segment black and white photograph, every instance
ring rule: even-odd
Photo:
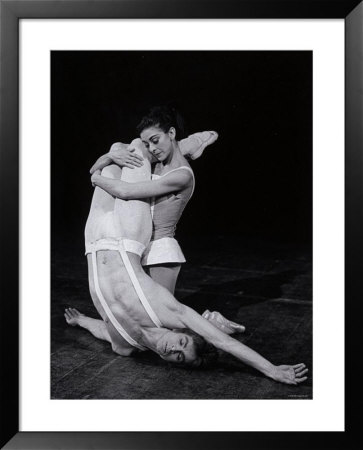
[[[195,399],[258,399],[304,400],[313,399],[312,330],[312,239],[313,207],[312,88],[313,60],[311,51],[96,51],[55,50],[51,52],[51,399]]]
[[[363,0],[292,1],[226,1],[140,0],[136,2],[61,0],[0,0],[1,56],[0,130],[1,304],[1,448],[178,448],[182,449],[205,448],[360,448],[359,384],[357,367],[362,289],[362,110],[362,46]]]

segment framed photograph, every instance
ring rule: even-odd
[[[362,49],[363,7],[360,1],[265,2],[255,1],[208,2],[157,1],[1,1],[1,278],[1,413],[1,448],[215,448],[264,447],[358,448],[359,415],[354,412],[361,400],[356,371],[361,294],[362,130]]]

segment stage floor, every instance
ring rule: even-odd
[[[175,294],[176,298],[201,313],[206,309],[219,311],[228,318],[245,325],[246,333],[234,336],[261,354],[275,364],[293,364],[304,362],[309,368],[309,380],[298,386],[282,385],[271,380],[227,354],[221,355],[216,366],[205,370],[186,369],[172,366],[150,352],[130,358],[120,357],[112,351],[110,344],[98,340],[85,330],[67,325],[63,315],[65,307],[73,307],[94,318],[99,318],[89,294],[86,258],[79,255],[70,257],[70,241],[52,247],[52,280],[51,395],[53,399],[302,399],[312,399],[312,256],[309,246],[290,244],[228,236],[211,237],[180,239],[187,261],[182,267]]]

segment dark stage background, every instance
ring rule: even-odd
[[[273,241],[311,247],[312,233],[312,52],[266,51],[253,52],[211,51],[152,51],[114,52],[52,51],[51,83],[51,128],[52,248],[62,247],[71,237],[72,244],[67,251],[83,259],[83,232],[93,190],[90,183],[89,169],[97,157],[108,150],[115,141],[130,142],[136,135],[135,127],[148,107],[171,102],[180,109],[186,120],[188,133],[205,130],[216,130],[219,134],[219,140],[206,150],[200,159],[191,163],[196,175],[196,191],[182,218],[176,234],[182,246],[201,235],[216,238],[221,235],[237,235],[261,241]]]
[[[172,399],[249,399],[258,398],[281,399],[312,398],[312,264],[311,260],[312,224],[312,53],[306,52],[74,52],[52,52],[52,126],[51,171],[52,254],[51,315],[52,325],[51,360],[52,398],[101,399]],[[228,354],[221,354],[218,365],[202,373],[168,366],[155,354],[147,351],[135,358],[122,358],[113,352],[109,344],[98,340],[84,330],[67,326],[63,316],[64,308],[71,306],[94,318],[98,317],[89,294],[83,232],[93,191],[88,168],[116,141],[130,142],[136,135],[135,128],[142,115],[150,106],[170,102],[180,109],[187,121],[189,133],[205,130],[216,130],[220,134],[217,142],[206,149],[202,157],[191,163],[196,177],[196,190],[181,219],[176,234],[187,260],[180,273],[175,294],[177,299],[201,313],[206,309],[215,310],[246,326],[246,332],[235,337],[276,364],[304,362],[309,368],[309,379],[300,387],[279,384],[265,378]]]

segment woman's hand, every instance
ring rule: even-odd
[[[271,378],[275,380],[282,383],[296,385],[306,380],[308,378],[304,376],[308,371],[305,365],[305,364],[301,363],[296,365],[290,366],[292,365],[285,365],[275,366]]]
[[[94,171],[91,177],[91,182],[93,187],[96,187],[97,185],[97,180],[100,175],[101,177],[101,169],[100,171],[99,169]]]
[[[90,172],[92,175],[96,170],[101,170],[105,167],[111,164],[115,164],[121,167],[127,167],[132,169],[143,165],[143,158],[135,153],[135,148],[129,148],[128,144],[118,143],[114,143],[111,147],[109,152],[105,154],[98,158],[94,165],[91,167]]]
[[[130,148],[124,144],[120,143],[116,143],[111,146],[110,152],[108,154],[114,163],[121,167],[127,167],[133,169],[136,167],[141,167],[143,164],[143,158],[135,153],[135,148]]]
[[[109,154],[105,154],[98,158],[94,165],[91,167],[90,172],[92,174],[96,171],[101,170],[105,167],[113,163],[111,156],[110,158]]]

